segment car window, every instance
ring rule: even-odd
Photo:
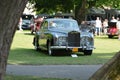
[[[55,21],[51,21],[49,24],[49,28],[53,28],[62,29],[72,29],[73,30],[74,29],[78,29],[78,26],[77,22],[73,21],[65,21],[61,20],[57,20]]]

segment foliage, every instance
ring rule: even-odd
[[[28,0],[32,3],[35,3],[35,7],[38,12],[43,13],[51,13],[59,11],[64,12],[70,12],[70,10],[74,10],[76,6],[82,7],[80,6],[82,5],[84,0]],[[94,7],[102,7],[103,5],[112,7],[113,8],[120,8],[120,1],[118,0],[86,0],[87,2],[86,6],[87,8]]]
[[[116,8],[120,9],[120,1],[118,0],[97,0],[96,5],[97,6],[104,6],[102,5],[108,6],[112,8]]]
[[[37,11],[38,14],[42,13],[46,13],[53,14],[59,12],[66,13],[70,13],[71,11],[72,9],[72,11],[75,15],[75,19],[77,20],[80,25],[81,21],[85,20],[85,16],[87,13],[87,9],[93,7],[99,7],[108,6],[112,8],[120,8],[120,1],[118,0],[30,0],[30,2],[34,2],[35,3],[35,7]]]
[[[51,13],[60,11],[63,12],[70,12],[71,8],[72,10],[74,6],[73,3],[73,1],[71,0],[64,0],[66,1],[62,0],[30,0],[30,2],[35,3],[35,7],[38,12],[41,13]],[[67,4],[67,5],[66,6],[66,4]]]

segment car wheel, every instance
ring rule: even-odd
[[[34,46],[35,50],[38,50],[36,51],[41,50],[39,48],[38,39],[36,38],[34,38]]]
[[[47,51],[49,55],[53,55],[53,50],[51,48],[51,42],[49,40],[47,43]]]
[[[92,50],[84,50],[84,55],[92,55]]]

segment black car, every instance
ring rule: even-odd
[[[55,18],[50,18],[52,19],[45,19],[42,24],[41,27],[41,28],[38,32],[37,31],[33,40],[33,45],[34,45],[36,50],[43,50],[41,49],[47,50],[47,51],[49,55],[53,55],[53,52],[55,55],[57,49],[58,50],[62,50],[62,49],[67,51],[76,52],[84,52],[84,55],[91,55],[94,48],[94,41],[93,37],[94,37],[92,32],[89,31],[89,29],[85,30],[83,29],[82,31],[82,26],[80,30],[80,26],[79,28],[77,21],[72,19]]]

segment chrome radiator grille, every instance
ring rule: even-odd
[[[73,32],[69,32],[68,35],[68,46],[70,46],[79,47],[80,45],[80,33],[75,31],[71,31]]]

